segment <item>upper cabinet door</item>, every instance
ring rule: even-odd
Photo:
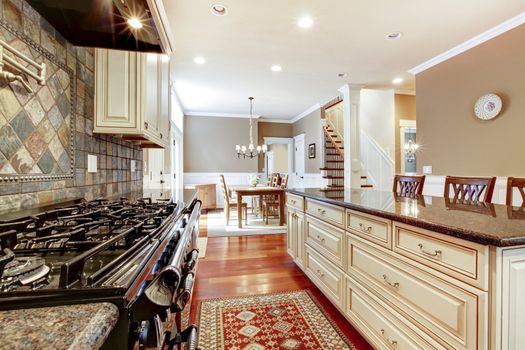
[[[159,83],[158,85],[159,89],[159,103],[158,101],[159,108],[159,136],[162,141],[169,142],[171,125],[170,120],[170,86],[169,81],[170,77],[169,66],[169,62],[166,56],[158,55],[160,56]]]
[[[159,85],[160,72],[159,55],[155,54],[144,54],[143,81],[142,101],[143,105],[144,121],[144,128],[147,132],[157,136],[159,132],[159,114],[160,110],[159,105],[160,96]]]
[[[137,53],[131,52],[112,50],[105,50],[97,49],[95,55],[96,59],[95,90],[95,133],[98,127],[137,128],[137,96],[138,92],[137,77]]]

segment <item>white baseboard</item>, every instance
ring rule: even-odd
[[[444,192],[445,176],[426,175],[423,194],[425,195],[443,197]],[[506,200],[506,187],[507,177],[497,177],[496,183],[492,199],[492,203],[497,204],[505,204]]]

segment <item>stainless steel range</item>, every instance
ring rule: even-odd
[[[112,302],[121,309],[120,318],[104,347],[110,349],[131,349],[135,347],[179,348],[196,349],[197,327],[185,325],[180,315],[189,309],[198,254],[197,244],[200,201],[194,199],[189,206],[167,200],[152,201],[150,197],[132,201],[123,198],[113,201],[101,199],[59,208],[14,220],[0,222],[0,310],[92,302]],[[172,325],[169,330],[163,330],[167,323]]]

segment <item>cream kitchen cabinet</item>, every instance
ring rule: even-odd
[[[135,142],[146,148],[169,148],[170,121],[169,116],[169,62],[164,55],[102,49],[96,49],[95,54],[96,63],[95,72],[95,112],[94,133],[100,133],[118,135],[124,139]]]
[[[294,208],[288,207],[287,212],[287,250],[289,255],[293,257],[295,262],[299,267],[304,268],[305,248],[304,218],[304,213]]]
[[[397,205],[385,210],[384,206],[366,202],[366,195],[342,200],[339,206],[336,201],[308,189],[292,189],[287,195],[287,205],[289,214],[289,252],[305,273],[351,324],[377,349],[411,349],[512,350],[525,349],[525,333],[520,330],[525,321],[525,300],[522,296],[525,285],[525,246],[521,235],[507,241],[490,241],[491,236],[507,238],[509,232],[521,232],[523,226],[519,221],[508,218],[509,208],[497,207],[497,217],[469,216],[469,231],[484,232],[486,226],[497,224],[505,234],[485,233],[474,236],[463,236],[462,225],[448,220],[448,207],[437,197],[427,206],[418,205],[417,219],[427,219],[413,224],[406,221],[406,214],[403,207]],[[291,214],[294,218],[303,215],[303,241],[298,238],[296,222],[290,219]],[[302,251],[304,255],[301,261],[297,253]],[[442,225],[447,229],[440,232]],[[304,191],[310,195],[301,196]]]

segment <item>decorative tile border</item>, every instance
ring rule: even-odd
[[[0,26],[29,46],[29,48],[38,52],[50,61],[57,67],[65,72],[69,75],[70,102],[69,121],[69,168],[66,173],[50,174],[40,174],[36,173],[30,174],[0,174],[0,184],[5,183],[32,182],[33,181],[54,181],[71,179],[74,177],[75,161],[75,141],[76,111],[76,103],[77,99],[76,92],[76,75],[74,71],[65,64],[61,62],[58,58],[33,40],[28,36],[18,30],[2,18],[0,21]]]

